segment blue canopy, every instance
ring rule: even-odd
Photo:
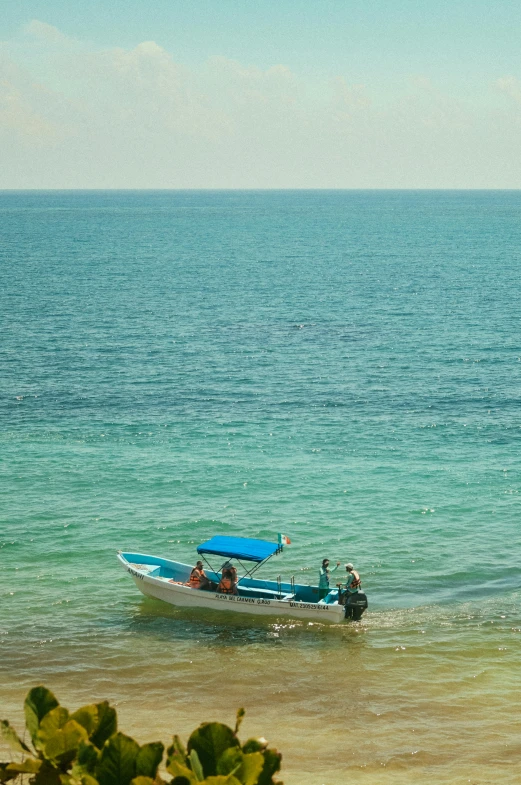
[[[196,548],[199,554],[207,553],[219,555],[231,558],[241,559],[247,561],[261,562],[268,558],[278,551],[280,547],[278,543],[272,543],[262,540],[238,537],[224,536],[219,535],[214,537]]]

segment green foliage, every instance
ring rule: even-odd
[[[0,783],[39,785],[283,785],[272,778],[280,770],[281,754],[269,748],[265,739],[249,739],[242,747],[237,735],[245,710],[239,709],[234,729],[217,722],[202,723],[191,735],[186,748],[176,734],[167,750],[163,772],[158,774],[163,760],[164,746],[160,741],[142,745],[117,730],[117,712],[106,702],[84,706],[71,714],[46,687],[40,686],[29,691],[24,704],[26,727],[33,744],[32,750],[5,719],[0,722],[0,735],[2,740],[21,760],[0,762]]]
[[[141,746],[136,759],[136,777],[146,777],[152,779],[156,776],[158,767],[163,758],[164,746],[161,742],[153,742]]]
[[[107,741],[102,750],[95,772],[99,785],[128,785],[136,775],[136,761],[139,751],[139,744],[130,737],[118,732]]]
[[[117,717],[116,710],[109,706],[108,702],[104,702],[96,704],[97,716],[96,727],[89,740],[100,750],[105,743],[117,730]]]
[[[264,758],[262,752],[257,752],[245,754],[239,747],[230,747],[220,756],[217,767],[219,774],[232,774],[244,785],[256,785],[263,770],[264,764]]]
[[[19,738],[15,730],[12,728],[7,720],[2,720],[0,723],[0,734],[4,742],[13,750],[21,753],[30,751],[26,744]]]
[[[24,709],[27,730],[29,731],[33,744],[35,743],[41,720],[52,710],[58,706],[58,702],[52,692],[42,686],[31,689],[25,700]]]
[[[217,775],[217,764],[222,754],[229,748],[239,746],[239,742],[235,734],[228,726],[218,723],[203,723],[200,727],[193,732],[190,737],[188,743],[188,752],[196,751],[205,776]]]
[[[75,783],[83,783],[83,785],[95,785],[94,774],[99,756],[98,750],[90,743],[81,742],[78,748],[76,757],[71,768],[70,773]]]

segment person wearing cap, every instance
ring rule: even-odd
[[[331,573],[337,570],[340,565],[340,562],[337,562],[336,566],[329,570],[329,563],[330,565],[329,559],[325,558],[322,562],[319,575],[319,583],[318,587],[319,591],[319,600],[323,599],[329,593],[330,589],[330,577]]]
[[[188,581],[186,585],[190,586],[191,588],[198,589],[204,589],[208,587],[210,583],[204,571],[203,566],[203,562],[199,560],[196,565],[192,570]]]
[[[351,563],[347,563],[345,566],[347,574],[346,578],[345,589],[346,594],[353,594],[358,592],[361,587],[361,580],[358,572],[354,569],[354,565]]]

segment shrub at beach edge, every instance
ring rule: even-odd
[[[272,777],[280,770],[281,754],[268,747],[264,739],[251,738],[242,745],[237,735],[245,710],[239,709],[234,729],[217,722],[202,723],[190,736],[186,748],[178,736],[174,736],[163,761],[165,748],[161,741],[140,745],[132,738],[118,731],[116,710],[105,701],[84,706],[72,713],[60,704],[51,691],[41,685],[30,690],[25,700],[24,709],[28,740],[21,738],[7,720],[0,721],[0,731],[3,743],[11,749],[16,759],[0,763],[0,783],[39,785],[284,785]]]

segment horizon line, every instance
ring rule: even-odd
[[[76,187],[72,188],[64,187],[36,187],[34,188],[0,188],[0,193],[63,192],[191,192],[195,193],[208,192],[309,192],[313,191],[322,192],[451,192],[516,192],[521,191],[521,187],[512,187],[508,188],[496,187],[393,187],[283,187],[276,188],[262,187],[203,187],[199,188],[153,187]]]

